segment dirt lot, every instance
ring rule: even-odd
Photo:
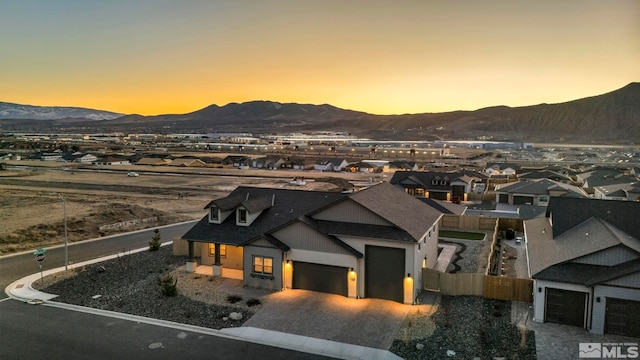
[[[111,234],[111,230],[99,230],[100,226],[114,224],[131,220],[152,219],[143,224],[124,227],[119,231],[128,231],[182,221],[201,218],[205,214],[204,207],[211,199],[224,196],[240,185],[334,191],[349,185],[348,180],[367,181],[370,176],[359,174],[281,171],[154,167],[135,166],[97,167],[41,161],[10,162],[13,167],[0,173],[0,254],[29,250],[39,247],[62,243],[64,238],[64,208],[62,198],[66,199],[66,205],[69,241],[78,241]],[[304,176],[307,183],[303,186],[290,185],[290,179],[296,176]],[[140,177],[127,177],[127,171],[137,171]]]

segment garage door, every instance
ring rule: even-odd
[[[606,298],[605,332],[605,333],[635,337],[640,337],[640,301],[627,300],[612,298]]]
[[[404,294],[403,283],[405,275],[405,249],[394,248],[373,246],[365,246],[365,296],[368,298],[377,298],[397,301],[402,303],[404,300]]]
[[[585,313],[587,297],[587,293],[558,289],[546,288],[545,315],[545,322],[550,322],[581,327],[585,327]]]
[[[446,201],[447,199],[448,192],[429,191],[429,198],[438,200],[442,200]]]
[[[340,267],[304,262],[293,262],[293,288],[298,289],[302,289],[339,295],[348,296],[347,279],[348,269],[344,267]]]
[[[513,204],[516,205],[533,204],[533,202],[534,198],[529,196],[514,196],[513,200]]]
[[[509,195],[507,194],[499,194],[498,197],[498,202],[501,203],[508,204],[509,200]]]

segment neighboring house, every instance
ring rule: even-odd
[[[250,157],[246,156],[236,155],[230,155],[228,156],[222,160],[222,164],[225,165],[232,165],[234,169],[235,168],[240,169],[247,169],[252,165],[252,161]]]
[[[518,174],[518,179],[523,180],[547,179],[563,183],[570,183],[570,176],[563,174],[550,170],[537,170],[533,171],[519,175]]]
[[[582,184],[582,188],[590,188],[590,189],[598,187],[635,182],[637,180],[633,177],[627,175],[615,169],[600,168],[593,170],[577,174],[576,175],[577,181]]]
[[[62,151],[60,150],[53,150],[55,151],[47,152],[42,152],[40,155],[40,160],[45,161],[63,161],[62,155],[63,155]]]
[[[640,337],[640,228],[637,215],[640,211],[640,203],[634,202],[572,198],[552,198],[545,217],[524,221],[524,228],[529,274],[534,281],[533,321],[557,323],[581,327],[597,334],[608,333],[636,337]]]
[[[130,165],[130,164],[129,160],[123,157],[117,156],[105,156],[105,157],[97,159],[97,160],[93,162],[93,165],[108,165],[106,166],[115,165]]]
[[[417,199],[428,205],[443,214],[464,215],[467,210],[467,206],[444,201],[427,198],[422,197],[418,197]]]
[[[440,200],[451,201],[455,199],[466,200],[468,194],[475,192],[478,184],[482,184],[487,180],[487,175],[471,171],[445,172],[426,172],[404,171],[395,172],[390,182],[393,185],[404,188],[407,193],[414,196],[431,198]]]
[[[367,162],[358,162],[356,163],[351,164],[346,168],[350,172],[373,173],[378,172],[380,168],[374,164]]]
[[[272,170],[280,168],[285,161],[282,157],[278,156],[267,156],[262,158],[252,159],[252,168]]]
[[[388,168],[385,172],[407,171],[418,171],[419,167],[417,163],[416,162],[400,161],[392,161],[388,163]]]
[[[509,176],[516,175],[520,170],[520,166],[515,164],[509,163],[488,163],[485,168],[484,172],[490,176],[497,176],[501,175],[504,176]]]
[[[161,166],[171,164],[172,160],[168,159],[156,157],[143,157],[134,164],[136,165],[140,165]]]
[[[211,265],[214,276],[224,274],[223,267],[243,271],[243,285],[276,290],[295,288],[337,294],[350,297],[380,298],[411,304],[421,289],[422,268],[434,268],[437,261],[438,223],[442,216],[440,212],[385,182],[355,193],[323,192],[265,188],[239,187],[226,197],[214,200],[206,206],[210,213],[185,234],[182,239],[188,241],[188,253],[191,260],[200,254],[200,264]],[[189,261],[188,268],[193,269],[195,262]],[[184,256],[186,251],[173,251]]]
[[[578,187],[563,183],[547,179],[538,179],[536,180],[528,180],[500,185],[496,186],[496,202],[501,204],[518,205],[524,205],[526,204],[538,206],[547,206],[549,201],[552,196],[557,197],[574,197],[587,198],[588,194],[582,189]]]
[[[327,159],[319,161],[314,164],[314,170],[325,171],[331,171],[338,172],[344,170],[348,166],[348,162],[343,158],[334,158],[330,159]]]
[[[615,200],[638,201],[640,200],[640,183],[636,182],[627,183],[617,184],[602,186],[595,187],[593,197],[597,199]]]
[[[169,164],[170,166],[183,167],[205,167],[206,163],[199,159],[195,158],[176,158]]]
[[[290,159],[286,159],[281,163],[280,168],[283,169],[304,170],[308,167],[304,158],[288,158]]]
[[[75,162],[79,163],[90,164],[97,160],[98,159],[95,155],[87,153],[74,152],[74,153],[69,152],[67,153],[63,153],[62,158],[62,160],[69,162]]]

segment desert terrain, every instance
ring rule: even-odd
[[[373,175],[349,173],[324,173],[315,171],[214,169],[210,168],[180,168],[141,166],[119,166],[99,167],[87,165],[38,161],[11,161],[7,170],[0,173],[0,255],[64,243],[64,209],[66,201],[68,242],[80,241],[108,235],[118,232],[130,231],[200,218],[206,214],[204,207],[213,199],[225,196],[238,186],[256,186],[329,191],[340,191],[352,185],[349,181],[368,182]],[[290,180],[297,176],[303,176],[307,183],[303,186],[290,185]],[[136,177],[126,176],[130,170],[141,174]]]

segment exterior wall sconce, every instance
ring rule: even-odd
[[[411,274],[409,273],[407,273],[407,277],[410,278],[411,278]]]
[[[601,298],[600,297],[596,297],[596,302],[600,303],[601,302]]]
[[[287,260],[286,262],[289,266],[291,264],[291,260]]]
[[[540,287],[538,287],[538,292],[541,293],[542,292],[542,288]]]
[[[350,267],[349,272],[353,272],[354,271],[353,267]]]

